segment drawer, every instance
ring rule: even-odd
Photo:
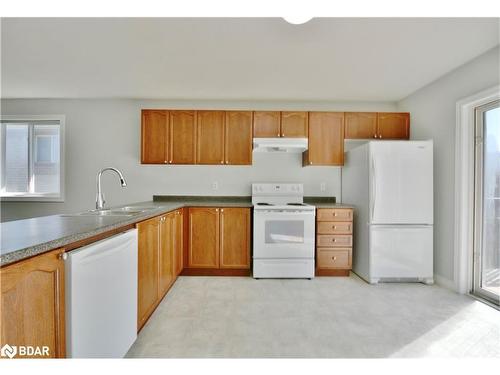
[[[317,268],[328,269],[351,269],[352,265],[352,249],[344,249],[338,248],[334,249],[330,248],[323,248],[317,250]]]
[[[352,247],[352,235],[317,235],[317,241],[316,245],[319,247]]]
[[[353,209],[317,209],[317,221],[352,221],[353,217]]]
[[[317,222],[317,233],[320,234],[352,234],[352,222]]]

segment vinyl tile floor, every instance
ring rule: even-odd
[[[249,277],[179,277],[140,333],[136,341],[127,354],[130,358],[366,358],[403,357],[500,357],[500,312],[468,296],[460,295],[436,285],[386,283],[377,285],[370,285],[353,275],[349,277],[319,277],[312,280],[261,279],[255,280]]]

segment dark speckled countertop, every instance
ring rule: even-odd
[[[147,209],[143,212],[130,216],[81,216],[69,214],[48,216],[0,223],[1,238],[0,243],[0,267],[9,264],[85,239],[95,236],[99,234],[142,221],[183,207],[192,206],[223,207],[252,207],[251,196],[154,196],[152,201],[130,204],[125,206]],[[304,201],[319,208],[351,208],[352,206],[339,205],[335,203],[335,198],[319,197],[305,197]]]
[[[68,214],[47,216],[0,223],[0,266],[2,266],[70,244],[112,230],[148,219],[186,206],[217,206],[248,207],[252,206],[250,197],[191,197],[168,196],[156,197],[153,201],[143,202],[125,205],[133,207],[149,208],[145,211],[131,216],[81,216]]]

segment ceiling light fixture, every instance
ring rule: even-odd
[[[302,15],[295,15],[291,16],[283,17],[284,20],[289,23],[295,25],[304,24],[311,20],[313,17]]]

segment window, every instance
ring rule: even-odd
[[[25,117],[3,116],[1,120],[1,155],[2,159],[1,188],[1,194],[2,200],[60,201],[64,200],[64,175],[63,171],[64,129],[64,116],[50,116],[46,117],[34,116]]]

